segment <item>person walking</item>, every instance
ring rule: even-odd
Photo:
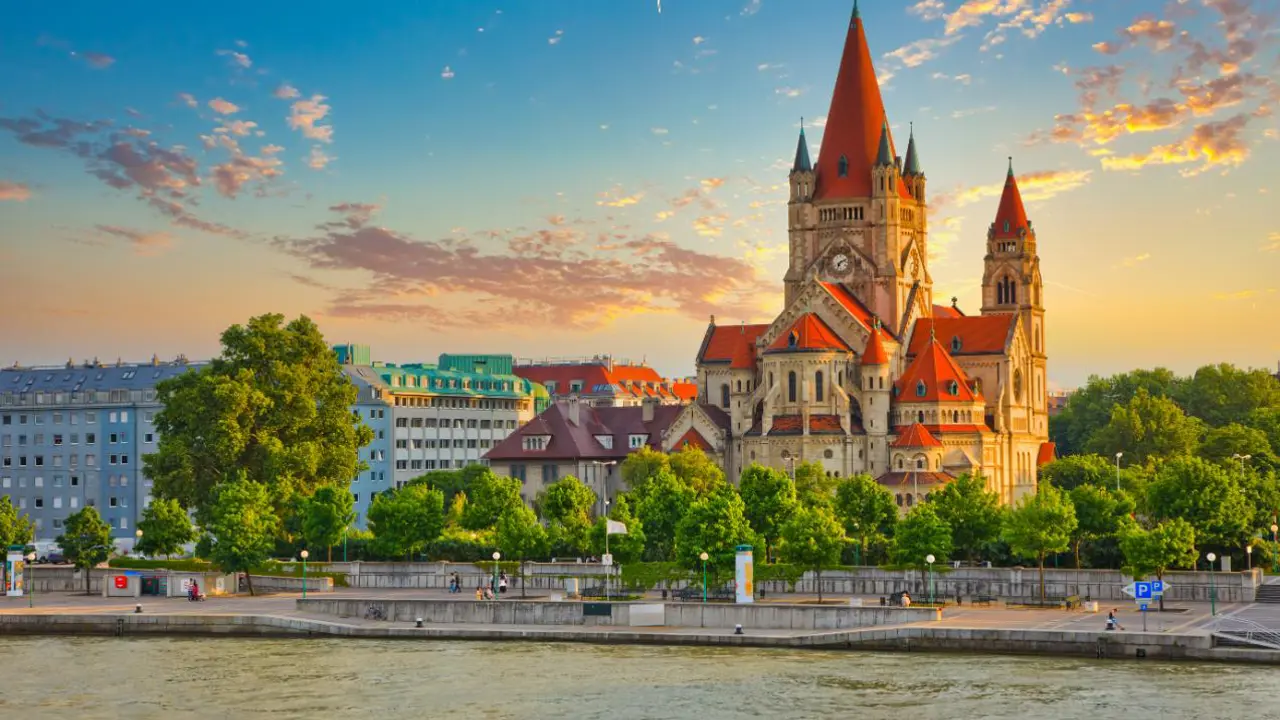
[[[1114,609],[1108,613],[1106,624],[1106,631],[1114,631],[1118,629],[1124,632],[1124,626],[1120,625],[1115,614],[1119,609]]]

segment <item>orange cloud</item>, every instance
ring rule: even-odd
[[[600,200],[595,203],[604,207],[623,208],[638,204],[644,198],[644,193],[638,193],[631,195],[622,195],[620,187],[616,187],[611,191],[599,193]]]
[[[1092,170],[1075,170],[1069,171],[1047,170],[1019,175],[1017,179],[1019,189],[1025,201],[1031,202],[1047,200],[1063,193],[1082,187],[1091,180]],[[998,197],[1003,193],[1004,181],[999,183],[965,188],[953,194],[942,194],[935,199],[933,206],[939,208],[949,205],[963,207],[985,199]]]
[[[28,200],[32,194],[28,186],[22,183],[0,180],[0,201],[11,201],[22,202]]]
[[[324,95],[314,94],[309,99],[296,101],[292,103],[287,121],[290,127],[301,132],[304,137],[329,144],[332,140],[333,129],[331,125],[323,125],[319,123],[328,115],[331,107],[323,102],[327,99]]]
[[[208,106],[216,112],[223,115],[232,114],[237,112],[241,109],[236,105],[219,97],[208,102]]]
[[[1227,168],[1239,166],[1248,158],[1250,150],[1242,135],[1251,118],[1243,113],[1224,121],[1203,124],[1196,127],[1189,136],[1177,142],[1155,147],[1148,152],[1116,157],[1103,157],[1102,166],[1108,170],[1137,170],[1149,165],[1184,165],[1198,162],[1201,166],[1182,170],[1183,176],[1193,176],[1214,168]]]
[[[694,230],[699,236],[706,237],[720,237],[723,233],[723,227],[728,219],[728,214],[711,215],[701,216],[695,219],[693,223]]]
[[[135,254],[142,256],[153,256],[161,254],[170,248],[173,238],[168,232],[154,232],[148,233],[118,226],[102,225],[96,225],[95,229],[101,234],[126,241],[130,244]]]

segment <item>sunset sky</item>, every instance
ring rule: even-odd
[[[28,3],[0,25],[0,364],[214,355],[220,330],[264,311],[312,315],[332,342],[367,342],[380,360],[431,360],[442,352],[503,352],[525,357],[611,354],[648,362],[666,375],[689,375],[710,314],[721,323],[768,322],[780,311],[786,256],[786,175],[803,115],[815,158],[853,0],[570,0],[295,3],[266,0],[245,14],[188,3]],[[1011,154],[1038,238],[1045,284],[1050,378],[1060,387],[1080,385],[1088,375],[1162,364],[1183,372],[1216,360],[1272,368],[1280,357],[1280,54],[1280,7],[1275,0],[922,0],[863,0],[862,8],[891,123],[900,139],[913,122],[929,187],[934,296],[976,313],[985,241]]]

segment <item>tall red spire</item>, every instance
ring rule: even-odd
[[[993,226],[994,237],[1004,239],[1017,238],[1022,230],[1030,231],[1030,226],[1012,167],[1012,158],[1010,158],[1008,172],[1002,196]]]
[[[872,193],[872,170],[876,161],[882,130],[886,122],[886,115],[861,16],[855,2],[818,158],[815,200],[849,197],[869,197]],[[904,184],[899,181],[899,193],[906,198],[910,197]]]

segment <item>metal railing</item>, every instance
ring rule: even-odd
[[[1270,649],[1280,650],[1280,630],[1269,628],[1254,621],[1236,617],[1220,617],[1211,625],[1211,634],[1217,637],[1241,642]]]

